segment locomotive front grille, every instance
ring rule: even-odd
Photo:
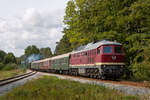
[[[108,75],[106,74],[114,76],[117,75],[122,75],[124,70],[124,66],[123,68],[122,65],[105,65],[107,66],[103,67],[103,70],[106,75]]]

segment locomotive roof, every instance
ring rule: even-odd
[[[94,43],[93,42],[89,43],[86,45],[78,47],[77,49],[71,52],[71,54],[77,53],[90,50],[98,48],[99,46],[106,45],[122,45],[120,43],[106,40],[104,40]]]
[[[62,58],[67,57],[71,54],[70,53],[66,53],[66,54],[59,55],[51,58],[51,60],[58,59]]]

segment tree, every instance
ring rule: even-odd
[[[39,54],[40,52],[40,50],[34,45],[30,46],[28,46],[25,50],[25,56],[27,57],[32,54]]]
[[[12,63],[16,63],[16,59],[13,53],[9,53],[7,54],[6,54],[4,58],[4,62],[5,64]]]
[[[17,65],[21,65],[21,57],[17,57],[16,59],[16,63]]]
[[[4,51],[0,50],[0,62],[3,62],[4,60],[4,58],[6,54]]]
[[[65,34],[63,37],[57,45],[55,49],[55,53],[53,54],[58,55],[70,52],[72,50],[71,45],[69,41],[67,36]]]
[[[50,48],[48,47],[46,48],[42,48],[41,47],[40,52],[44,57],[44,58],[48,58],[52,56],[52,53]]]
[[[66,10],[66,14],[64,18],[64,25],[65,23],[64,33],[68,40],[70,45],[69,49],[74,49],[79,46],[82,45],[86,44],[90,42],[95,42],[102,39],[116,40],[124,45],[125,52],[126,58],[126,62],[129,69],[132,73],[134,78],[136,78],[144,73],[139,71],[141,70],[136,70],[136,73],[133,69],[139,69],[139,66],[145,66],[148,70],[149,68],[149,64],[145,64],[149,62],[150,61],[145,59],[150,59],[143,53],[147,53],[148,56],[150,54],[146,52],[148,51],[150,47],[149,42],[150,38],[150,0],[70,0],[67,4]],[[149,77],[150,73],[150,71],[145,71],[145,73],[143,79],[145,79]],[[61,49],[61,48],[60,44],[64,41],[60,41],[60,42],[57,46],[55,51]]]
[[[107,37],[111,39],[106,33],[108,32],[108,33],[112,31],[117,33],[119,35],[123,35],[123,39],[129,36],[127,35],[131,35],[136,33],[145,34],[149,34],[150,32],[150,20],[149,16],[150,4],[150,0],[144,0],[146,1],[140,0],[107,0],[109,1],[103,0],[70,0],[67,5],[66,10],[66,14],[64,18],[64,23],[66,26],[64,29],[65,34],[67,35],[73,49],[83,44],[94,41],[97,41],[103,38],[103,36]],[[117,37],[115,37],[115,40],[121,40]],[[122,43],[125,41],[122,39],[123,41],[121,41]]]

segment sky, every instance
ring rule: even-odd
[[[63,25],[63,17],[65,14],[65,8],[69,0],[0,0],[0,49],[5,51],[6,53],[10,52],[14,53],[14,55],[18,57],[24,54],[24,50],[27,46],[31,45],[35,45],[39,48],[49,47],[54,51],[57,42],[62,38],[63,34],[62,35]]]

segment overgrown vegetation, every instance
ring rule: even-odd
[[[22,74],[26,72],[26,70],[20,69],[15,69],[11,70],[1,70],[0,73],[0,80],[12,77],[18,75]]]
[[[150,63],[149,65],[150,59],[150,25],[150,0],[70,0],[67,5],[66,10],[66,14],[64,18],[64,23],[66,27],[64,29],[64,35],[63,37],[57,46],[56,50],[56,54],[62,54],[70,51],[81,45],[82,45],[86,44],[90,42],[94,42],[98,41],[102,39],[107,39],[113,41],[117,41],[123,44],[125,52],[126,58],[127,71],[126,72],[126,78],[129,79],[140,81],[145,80],[150,80]]]
[[[10,70],[18,68],[17,67],[17,63],[19,66],[20,63],[19,58],[16,58],[13,53],[5,53],[4,51],[0,50],[0,70]],[[16,59],[17,59],[17,60],[16,61]]]
[[[107,88],[95,85],[84,84],[77,82],[66,80],[62,80],[55,77],[51,77],[45,76],[46,77],[42,78],[29,82],[26,84],[20,87],[15,89],[11,92],[7,94],[4,96],[0,97],[0,100],[142,100],[138,97],[134,96],[127,96],[120,92],[115,90],[111,90]]]

